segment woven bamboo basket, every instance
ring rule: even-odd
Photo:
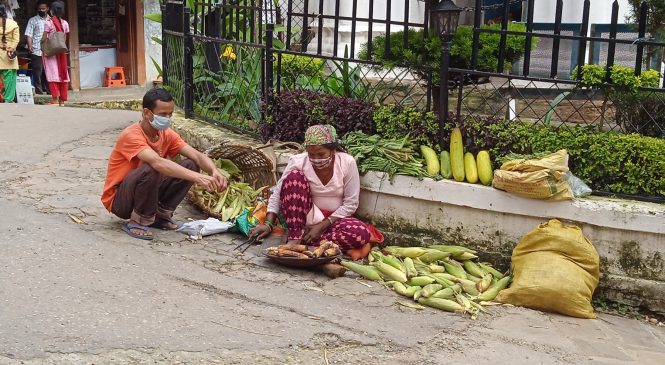
[[[223,144],[209,150],[207,154],[212,159],[227,159],[233,162],[239,168],[244,181],[249,184],[255,189],[266,186],[271,187],[276,184],[276,179],[273,161],[260,150],[251,146],[234,144]],[[188,192],[188,199],[196,206],[210,217],[219,218],[219,213],[213,211],[207,206],[194,194],[193,189]],[[268,192],[266,188],[264,195],[267,197]]]

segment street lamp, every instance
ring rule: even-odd
[[[439,122],[439,136],[441,148],[445,149],[443,131],[448,119],[449,77],[449,64],[450,58],[451,42],[456,32],[458,25],[460,12],[463,11],[451,0],[443,0],[430,10],[430,15],[431,23],[439,36],[441,41],[440,80]]]

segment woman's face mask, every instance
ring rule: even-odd
[[[325,168],[329,166],[332,160],[332,156],[328,156],[330,157],[319,159],[315,159],[309,158],[310,162],[315,169],[321,169]]]

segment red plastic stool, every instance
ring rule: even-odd
[[[126,82],[125,78],[124,69],[123,67],[106,67],[105,70],[103,87],[115,87],[126,86]]]

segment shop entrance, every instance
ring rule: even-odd
[[[78,34],[78,51],[71,55],[72,63],[78,62],[80,82],[80,88],[102,87],[105,67],[120,66],[124,68],[127,85],[145,85],[144,35],[143,24],[143,5],[137,0],[68,0],[77,5],[71,9],[76,11]]]
[[[68,38],[70,67],[71,88],[75,90],[99,87],[103,86],[104,71],[105,67],[119,66],[123,67],[128,85],[145,85],[145,53],[143,19],[143,3],[138,0],[65,0],[67,14],[66,19],[70,26],[70,33]],[[36,14],[38,0],[11,0],[17,4],[18,8],[14,10],[22,35],[22,45],[26,43],[24,35],[29,18]],[[24,47],[19,47],[25,57],[29,60],[29,54]]]

